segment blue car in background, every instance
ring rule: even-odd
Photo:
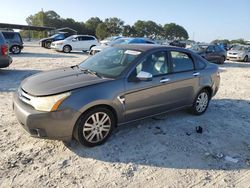
[[[92,48],[91,49],[89,53],[91,55],[93,55],[111,46],[113,46],[117,44],[155,44],[157,43],[147,38],[139,38],[135,37],[137,38],[125,37],[127,38],[123,37],[125,38],[120,38],[116,40],[111,42],[107,45],[104,45],[96,46]]]

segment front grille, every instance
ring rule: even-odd
[[[31,105],[32,107],[31,102],[32,96],[31,96],[26,92],[20,88],[18,90],[18,95],[20,100],[27,104]]]

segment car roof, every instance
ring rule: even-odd
[[[116,47],[123,49],[139,51],[143,52],[156,49],[162,49],[175,50],[191,53],[193,52],[184,48],[169,46],[165,45],[151,44],[118,44],[113,46]]]
[[[95,37],[91,35],[71,35],[74,37],[86,36],[91,37]]]

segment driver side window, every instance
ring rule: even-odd
[[[156,76],[169,73],[169,71],[167,61],[167,56],[165,51],[160,51],[162,52],[156,52],[150,55],[149,55],[142,60],[141,63],[138,64],[136,68],[136,75],[137,75],[142,71],[150,73],[154,76]]]

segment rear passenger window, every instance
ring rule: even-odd
[[[188,54],[182,52],[172,51],[170,52],[172,60],[173,72],[178,73],[176,72],[190,71],[194,70],[194,66],[193,61]]]
[[[7,39],[13,39],[14,37],[14,33],[8,32],[3,32],[3,34],[6,40]]]
[[[83,40],[94,40],[94,38],[92,37],[85,36],[84,35]]]

